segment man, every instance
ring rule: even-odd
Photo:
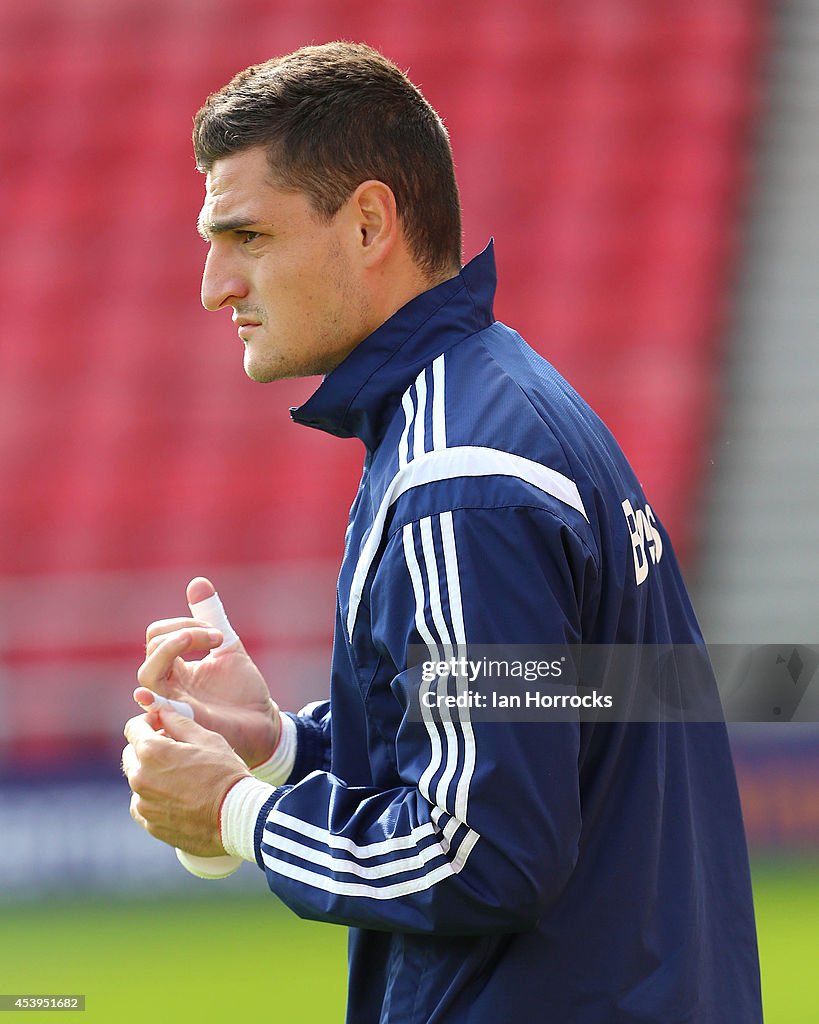
[[[492,313],[495,273],[491,246],[461,270],[459,202],[447,136],[439,117],[395,66],[367,47],[334,42],[249,68],[209,99],[196,116],[193,145],[208,184],[199,228],[210,244],[201,294],[208,310],[233,309],[248,375],[258,381],[324,373],[322,385],[292,417],[299,423],[365,442],[365,471],[350,517],[339,583],[330,701],[281,715],[243,647],[197,615],[152,624],[137,698],[149,705],[149,690],[190,704],[195,722],[162,707],[127,723],[127,762],[134,818],[157,837],[197,856],[235,855],[259,864],[271,889],[301,916],[350,925],[349,1022],[506,1022],[529,1016],[557,1024],[757,1022],[761,1019],[755,935],[746,850],[732,765],[723,724],[487,720],[462,707],[414,710],[413,651],[468,653],[476,645],[700,645],[702,640],[666,535],[614,439],[570,386]],[[212,583],[198,578],[187,589],[193,606],[213,595]],[[430,692],[458,694],[444,675]],[[183,661],[192,650],[211,652],[202,662]]]

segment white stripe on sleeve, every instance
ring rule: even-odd
[[[426,403],[426,371],[422,370],[415,381],[417,400],[417,408],[414,421],[413,442],[413,458],[417,459],[425,453],[425,425]]]
[[[424,721],[430,740],[430,760],[419,781],[419,793],[432,804],[431,821],[415,827],[409,834],[363,845],[275,809],[269,815],[262,843],[262,861],[269,870],[305,884],[340,895],[389,899],[420,892],[461,871],[480,836],[466,824],[467,797],[475,763],[474,738],[466,709],[456,722],[442,709],[442,723],[447,739],[444,745],[430,709],[425,712]],[[439,563],[435,553],[431,519],[420,521],[421,545],[435,635],[427,623],[427,594],[417,553],[412,523],[403,527],[404,550],[415,602],[415,625],[433,658],[452,641],[444,612]],[[465,652],[465,634],[451,514],[441,521],[444,566],[456,640]],[[459,744],[466,753],[456,785],[456,816],[446,809],[448,790],[458,772]],[[434,803],[429,796],[430,783],[443,766]],[[397,854],[405,853],[377,865],[360,863],[373,857]],[[389,880],[406,872],[417,872],[416,876],[396,883]],[[306,844],[299,837],[320,842],[327,852]],[[311,865],[307,868],[282,857],[283,853]],[[296,834],[294,838],[279,835],[274,825]],[[418,844],[434,834],[436,840],[418,850]],[[462,825],[466,828],[457,846],[453,843]],[[347,873],[364,881],[350,881],[338,877]],[[443,864],[432,866],[440,856],[447,858]],[[445,677],[435,685],[446,685]]]
[[[433,437],[433,450],[442,450],[446,448],[445,392],[445,372],[444,355],[440,354],[432,363],[433,378],[432,429]]]

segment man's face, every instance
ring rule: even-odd
[[[352,258],[354,230],[344,208],[329,222],[318,219],[304,193],[286,192],[274,184],[264,148],[257,147],[217,160],[206,178],[206,196],[199,221],[200,231],[210,244],[202,281],[202,304],[211,311],[231,307],[239,336],[245,345],[244,366],[247,375],[258,382],[330,372],[366,335],[366,308]]]

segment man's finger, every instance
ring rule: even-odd
[[[163,619],[152,622],[146,629],[146,645],[155,639],[180,630],[197,628],[208,629],[211,624],[201,619],[177,616],[179,617]]]
[[[139,761],[135,751],[130,741],[123,750],[121,762],[123,774],[128,778],[139,766]]]
[[[162,688],[157,685],[167,679],[173,669],[176,659],[182,655],[191,645],[191,631],[183,630],[162,640],[159,644],[145,660],[137,671],[137,682],[141,685],[146,686],[150,689],[159,690]]]
[[[140,686],[135,689],[133,693],[134,700],[147,712],[156,712],[161,707],[166,706],[189,718],[195,718],[193,707],[187,702],[167,698],[145,687]]]
[[[206,729],[192,718],[178,712],[174,709],[166,705],[161,705],[156,712],[166,735],[176,741],[191,743],[200,743],[208,737],[213,737],[218,735],[210,730]]]
[[[186,590],[186,598],[189,605],[196,604],[206,600],[216,593],[216,589],[213,583],[209,579],[200,576],[193,579],[188,583]]]
[[[134,755],[136,756],[136,748],[139,743],[150,738],[156,738],[158,734],[148,721],[146,715],[139,715],[133,717],[127,721],[124,730],[125,737],[128,741],[128,744],[134,748]]]
[[[147,831],[149,831],[148,822],[142,815],[139,810],[140,799],[137,793],[133,793],[130,801],[129,810],[131,818]]]
[[[228,620],[224,607],[218,594],[210,581],[203,577],[197,577],[189,583],[187,590],[190,611],[195,618],[203,620],[222,632],[224,640],[221,646],[224,649],[240,643],[238,636]]]
[[[211,650],[223,644],[224,637],[223,633],[209,624],[197,626],[188,625],[181,628],[178,633],[160,634],[148,641],[146,648],[146,660],[163,644],[171,640],[177,635],[186,634],[189,638],[189,649],[194,650]]]

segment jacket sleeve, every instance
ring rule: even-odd
[[[296,725],[296,749],[293,767],[286,781],[290,784],[298,782],[312,771],[329,769],[331,757],[331,708],[328,699],[309,703],[296,714],[285,712]]]
[[[581,819],[578,777],[579,726],[577,722],[518,722],[481,719],[466,707],[412,715],[409,696],[413,675],[406,667],[409,647],[420,644],[433,654],[448,646],[467,654],[469,645],[571,643],[579,641],[581,600],[596,575],[593,553],[572,526],[550,510],[530,506],[446,511],[395,528],[376,567],[369,596],[369,633],[391,680],[386,685],[400,708],[397,729],[384,736],[395,762],[397,785],[387,789],[351,787],[327,771],[315,771],[294,785],[278,788],[262,808],[256,825],[256,855],[272,890],[300,916],[368,928],[402,931],[472,934],[522,930],[531,927],[561,892],[576,860]]]

